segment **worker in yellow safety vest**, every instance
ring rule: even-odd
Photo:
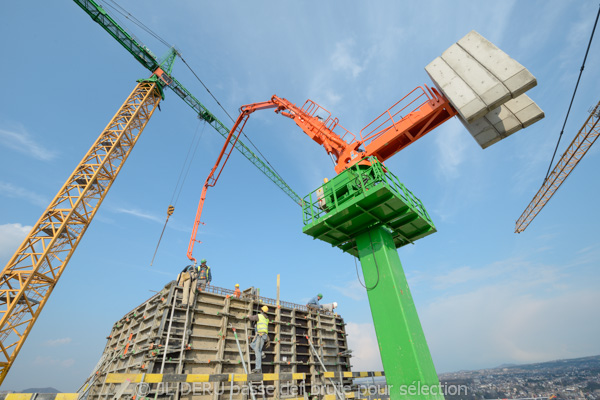
[[[268,332],[268,328],[269,320],[266,315],[268,308],[266,305],[261,307],[261,311],[256,315],[248,315],[248,320],[257,322],[256,329],[257,333],[253,341],[250,346],[254,351],[255,355],[255,367],[250,373],[262,373],[262,360],[265,356],[263,350],[265,343],[269,341]]]
[[[207,284],[210,285],[212,278],[211,270],[209,266],[206,265],[207,260],[205,259],[201,259],[201,264],[197,267],[198,269],[198,286],[199,290],[203,290],[206,286]]]

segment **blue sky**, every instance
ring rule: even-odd
[[[389,169],[424,202],[439,232],[399,251],[438,372],[491,367],[504,363],[524,363],[599,354],[600,244],[598,239],[600,146],[592,149],[525,233],[514,234],[514,223],[541,185],[564,119],[598,6],[596,1],[411,2],[176,2],[165,8],[164,2],[122,0],[120,4],[178,49],[232,116],[242,104],[268,100],[274,93],[300,105],[309,97],[331,111],[345,127],[355,133],[416,86],[431,83],[423,67],[473,28],[527,67],[538,78],[538,86],[527,93],[546,112],[546,119],[483,151],[455,118],[386,162]],[[197,120],[191,109],[170,92],[153,117],[75,253],[3,385],[4,390],[51,386],[67,392],[76,390],[100,358],[111,324],[173,278],[187,264],[186,251],[201,187],[222,145],[222,138]],[[5,263],[140,78],[150,75],[74,3],[66,2],[6,3],[0,16],[3,88],[0,105],[0,262]],[[366,293],[356,280],[354,258],[302,234],[301,209],[239,154],[235,152],[217,186],[209,191],[196,255],[210,260],[215,286],[257,286],[265,296],[275,296],[277,274],[281,274],[282,300],[302,303],[321,291],[325,302],[337,301],[348,326],[355,370],[381,369]],[[335,175],[329,157],[290,121],[267,111],[253,115],[245,131],[295,191],[304,196]],[[600,38],[595,38],[560,149],[560,155],[583,124],[600,91]],[[199,149],[153,266],[149,265],[183,161],[195,135],[201,139]],[[172,73],[229,127],[226,116],[180,61]],[[156,55],[168,50],[149,36],[125,23]]]

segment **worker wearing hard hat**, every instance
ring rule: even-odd
[[[324,311],[331,313],[333,313],[334,309],[336,309],[338,305],[337,302],[332,302],[334,303],[325,304],[321,305],[321,309]]]
[[[250,346],[255,351],[255,367],[250,373],[262,373],[262,360],[265,356],[262,349],[269,340],[268,329],[269,320],[266,315],[269,309],[266,305],[261,307],[260,312],[256,315],[248,315],[248,320],[257,322],[256,327],[256,335]]]
[[[321,309],[321,305],[320,307],[319,302],[323,297],[323,296],[320,292],[319,294],[310,300],[306,305],[309,310],[312,309],[317,310]]]
[[[236,298],[240,298],[241,294],[240,287],[239,289],[239,284],[236,283],[235,286],[234,295]]]
[[[201,259],[200,264],[198,267],[198,286],[199,290],[203,290],[207,284],[210,285],[212,278],[211,270],[209,266],[206,265],[207,260],[205,259]]]

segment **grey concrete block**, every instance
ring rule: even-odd
[[[490,112],[483,117],[477,120],[472,123],[468,123],[460,118],[459,119],[481,147],[485,149],[491,145],[507,137],[523,128],[520,122],[513,112],[503,105]]]
[[[457,44],[453,44],[442,54],[442,58],[448,65],[484,102],[488,111],[491,111],[510,99],[511,95],[507,88],[489,71],[474,58]]]
[[[438,57],[424,68],[438,88],[451,103],[458,112],[466,121],[471,122],[485,115],[488,111],[485,103],[453,69],[440,57]]]
[[[501,140],[502,138],[494,128],[490,126],[490,128],[486,129],[475,137],[475,139],[480,146],[484,149]]]
[[[513,98],[517,97],[537,84],[535,77],[523,66],[519,63],[475,31],[471,31],[456,43],[503,83],[510,92]]]
[[[489,121],[484,118],[480,118],[476,120],[472,123],[467,123],[464,119],[460,118],[459,119],[472,136],[475,137],[484,131],[493,127],[489,122]]]
[[[488,113],[483,119],[487,120],[491,124],[492,124],[500,136],[504,138],[512,134],[521,129],[522,129],[522,125],[518,118],[505,106],[502,106]]]
[[[523,94],[523,95],[509,101],[505,105],[519,120],[521,124],[524,128],[531,125],[536,122],[544,118],[544,113],[534,101],[530,99],[527,95]]]
[[[498,133],[492,124],[484,118],[477,119],[474,123],[470,123],[466,122],[462,117],[458,117],[459,120],[465,127],[481,147],[485,149],[485,148],[501,139],[500,135]]]
[[[518,73],[514,75],[502,83],[508,88],[511,93],[513,98],[516,98],[537,85],[537,79],[526,69],[524,69]]]

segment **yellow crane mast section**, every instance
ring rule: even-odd
[[[516,223],[515,233],[522,233],[555,193],[596,140],[600,134],[600,127],[598,123],[600,119],[600,101],[591,112],[588,118],[553,170],[531,202]]]
[[[155,82],[143,81],[138,84],[71,175],[3,270],[0,282],[0,383],[3,381],[74,251],[150,118],[161,100],[160,92]]]

